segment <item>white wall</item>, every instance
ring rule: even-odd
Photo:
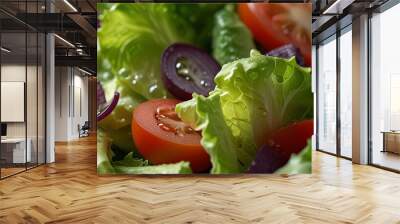
[[[74,107],[72,111],[73,111],[72,127],[71,134],[76,137],[79,135],[78,130],[77,128],[78,124],[82,126],[85,122],[86,121],[88,121],[88,78],[83,76],[82,77],[82,73],[78,71],[78,75],[76,70],[74,70],[74,80],[73,84],[74,88],[74,93],[73,91],[74,96],[72,96],[74,100]]]
[[[40,163],[44,163],[44,154],[45,146],[44,137],[45,133],[44,128],[45,123],[43,109],[44,111],[44,98],[43,79],[44,75],[40,67],[22,64],[15,63],[11,64],[3,64],[1,67],[1,82],[22,82],[26,83],[26,105],[22,106],[20,113],[26,113],[27,119],[21,122],[6,122],[7,126],[7,137],[12,138],[25,138],[25,134],[27,136],[31,149],[32,161],[35,162],[38,157]],[[10,113],[14,112],[6,110],[13,110],[8,107],[2,107],[1,110]],[[24,94],[24,90],[20,90],[20,94]],[[2,98],[7,97],[7,95],[2,95]]]
[[[84,76],[84,73],[80,72],[78,69],[70,67],[56,67],[56,79],[55,86],[56,84],[55,99],[55,124],[56,126],[55,141],[70,141],[79,138],[78,125],[82,126],[86,120],[88,122],[88,78]]]
[[[68,94],[69,90],[68,91],[70,81],[69,80],[68,71],[68,67],[56,67],[55,70],[55,128],[55,141],[68,141],[68,118],[69,114],[68,107],[69,107],[68,102],[69,98]]]
[[[29,75],[30,74],[36,74],[36,67],[32,66],[28,66],[16,64],[5,64],[1,66],[1,81],[8,82],[15,82],[13,81],[22,82],[26,82],[25,78],[26,72],[26,68]],[[7,133],[8,137],[25,137],[25,122],[7,122]],[[35,102],[33,106],[36,108],[36,89],[28,88],[27,99],[27,103]],[[28,122],[35,121],[35,125],[37,120],[36,113],[27,113]],[[36,86],[36,81],[29,80],[29,84],[32,85],[32,84]],[[36,125],[34,128],[32,124],[28,124],[28,128],[33,127],[36,131]],[[1,108],[1,110],[7,110],[7,108]],[[29,134],[28,132],[28,137],[30,137]]]
[[[18,81],[25,82],[25,75],[26,73],[25,68],[26,70],[25,64],[23,65],[13,64],[10,64],[6,65],[2,65],[1,68],[1,80],[4,81]],[[23,122],[10,122],[12,123],[7,123],[7,137],[25,137],[25,123]],[[5,108],[1,108],[1,110],[7,109]]]

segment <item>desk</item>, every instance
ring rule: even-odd
[[[27,138],[27,142],[26,153],[25,151],[25,138],[2,138],[1,141],[2,159],[3,159],[8,163],[21,164],[19,163],[31,162],[32,155],[31,152],[31,148],[32,142],[30,138]]]
[[[400,131],[385,131],[381,132],[383,135],[383,148],[382,152],[390,152],[400,154]]]

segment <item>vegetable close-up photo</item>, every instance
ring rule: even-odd
[[[98,77],[97,88],[97,170],[99,175],[132,174],[235,174],[244,173],[288,174],[311,173],[311,138],[314,132],[311,72],[311,4],[258,3],[219,4],[213,3],[102,3],[98,5],[97,56]]]

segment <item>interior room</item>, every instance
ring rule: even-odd
[[[11,30],[2,29],[1,34],[1,43],[2,47],[0,60],[1,62],[1,141],[1,178],[5,177],[39,166],[45,162],[45,118],[44,114],[45,106],[45,76],[44,72],[45,60],[45,36],[32,27],[28,27],[18,24]],[[2,13],[1,16],[3,20],[8,19],[6,14]]]
[[[55,162],[55,144],[64,145],[88,136],[96,130],[95,114],[96,108],[96,63],[93,55],[95,43],[81,26],[68,17],[64,19],[58,13],[62,11],[75,11],[67,4],[56,1],[33,1],[2,1],[0,15],[1,61],[1,130],[2,142],[0,146],[0,178],[3,179],[44,164]],[[80,5],[81,9],[87,11],[89,15],[83,21],[87,25],[97,21],[89,18],[94,7],[86,2]],[[78,20],[83,18],[75,15],[74,19]],[[54,32],[50,38],[48,32]],[[47,22],[51,16],[52,23]],[[48,19],[44,17],[50,15]]]
[[[399,33],[391,28],[399,17],[400,5],[389,7],[385,5],[369,11],[370,18],[367,20],[369,27],[365,34],[369,40],[365,45],[366,49],[365,54],[367,58],[365,62],[369,80],[363,86],[366,90],[365,105],[366,131],[365,140],[371,143],[364,150],[369,152],[362,163],[398,172],[400,163],[399,145],[399,104],[396,97],[399,93],[399,79],[395,53],[399,46],[394,43]],[[315,68],[317,91],[317,120],[318,120],[316,149],[321,151],[354,161],[359,161],[359,157],[352,159],[353,155],[357,154],[352,146],[353,139],[352,134],[354,130],[352,126],[353,118],[362,116],[352,112],[352,107],[357,106],[357,102],[352,103],[353,95],[353,81],[360,82],[353,74],[354,55],[351,50],[358,41],[353,37],[355,32],[352,28],[351,14],[338,19],[338,29],[322,27],[314,39]]]
[[[312,173],[297,175],[274,174],[270,175],[256,174],[218,175],[211,177],[204,175],[179,175],[175,176],[127,175],[101,176],[97,173],[98,154],[97,123],[97,53],[98,3],[117,1],[95,0],[0,0],[0,112],[1,133],[0,156],[0,223],[266,223],[400,223],[400,102],[397,97],[400,93],[399,43],[400,30],[395,28],[400,20],[400,4],[398,0],[300,0],[291,2],[312,3],[312,19],[310,23],[312,35],[312,88],[314,96],[314,132],[312,144]],[[135,159],[127,163],[138,163]]]
[[[394,32],[391,27],[395,25],[395,21],[400,20],[400,6],[398,5],[382,13],[376,13],[372,15],[371,22],[371,91],[371,134],[372,148],[371,163],[380,166],[386,167],[400,171],[400,102],[397,97],[400,95],[400,69],[396,66],[396,52],[400,47],[395,41],[400,37],[400,33]]]
[[[55,113],[55,122],[56,126],[55,139],[56,143],[61,143],[76,140],[83,137],[87,137],[91,131],[91,133],[95,131],[95,126],[89,122],[89,91],[91,91],[93,96],[93,91],[95,91],[96,79],[92,75],[88,75],[86,71],[76,67],[71,67],[57,66],[54,73],[58,74],[55,78],[56,87],[55,98],[55,106],[56,104]],[[86,134],[82,131],[82,127],[87,125],[89,129]]]

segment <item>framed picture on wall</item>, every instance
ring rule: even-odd
[[[97,56],[98,70],[98,111],[97,162],[98,174],[223,174],[254,173],[311,173],[311,137],[313,133],[313,94],[311,88],[311,4],[228,3],[224,4],[198,3],[99,3],[98,52]],[[274,22],[275,16],[279,16],[286,21]],[[291,12],[296,12],[296,18],[290,17]],[[283,24],[289,24],[283,29]]]
[[[24,122],[25,106],[25,82],[15,82],[1,81],[1,108],[3,108],[1,111],[1,122]]]

